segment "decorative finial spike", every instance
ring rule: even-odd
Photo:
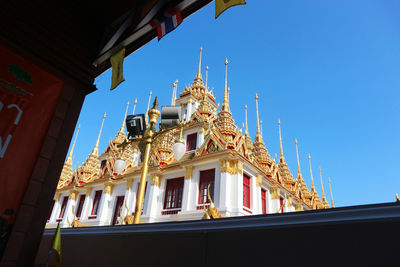
[[[248,130],[247,115],[247,109],[248,107],[246,103],[245,108],[245,133],[248,134]]]
[[[280,161],[282,162],[286,161],[285,160],[283,153],[282,137],[281,136],[281,128],[280,126],[281,122],[279,118],[278,120],[279,135],[280,147]]]
[[[136,106],[138,101],[137,102],[137,98],[135,98],[133,110],[132,115],[136,114],[135,113]]]
[[[308,156],[310,168],[311,185],[311,186],[312,191],[314,187],[314,191],[315,190],[313,178],[312,169],[311,162],[311,158],[310,153]]]
[[[98,137],[96,143],[95,147],[92,152],[92,154],[97,155],[98,155],[98,148],[101,135],[104,123],[104,121],[106,117],[106,113],[104,113],[102,122]]]
[[[224,95],[223,102],[221,107],[221,111],[228,112],[230,112],[229,101],[228,91],[227,82],[227,58],[225,61],[225,78]]]
[[[127,113],[129,106],[129,102],[128,100],[125,113],[122,125],[120,131],[121,132],[123,132],[124,134],[125,130],[125,123],[127,115]]]
[[[208,82],[207,84],[208,78],[208,72],[209,68],[210,67],[206,66],[206,81],[205,86],[207,90],[208,88]]]
[[[75,136],[75,138],[72,146],[71,149],[70,153],[67,159],[67,161],[71,163],[71,165],[73,160],[72,157],[73,153],[76,142],[80,129],[80,125],[78,125],[77,132]]]
[[[299,160],[298,147],[298,143],[297,138],[295,139],[296,149],[297,160],[298,170],[298,176],[300,175],[301,177],[301,172]]]
[[[330,177],[328,177],[328,181],[330,190],[331,202],[331,208],[332,208],[336,207],[334,206],[333,197],[331,185],[331,181]]]
[[[173,92],[171,102],[171,106],[175,106],[177,88],[178,80],[174,80],[176,81],[172,84],[173,86]]]
[[[257,121],[256,136],[256,140],[261,141],[262,141],[262,137],[260,129],[259,113],[258,104],[258,97],[259,99],[257,92],[255,96],[256,102],[256,111]]]

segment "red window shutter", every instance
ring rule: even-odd
[[[93,205],[91,213],[91,215],[97,215],[98,211],[98,209],[100,201],[102,194],[102,190],[99,190],[95,192],[95,196],[93,201]]]
[[[76,211],[76,215],[79,220],[82,212],[83,207],[86,197],[86,195],[82,194],[84,195],[80,195],[80,196],[77,209]]]
[[[281,196],[280,199],[280,207],[281,213],[285,212],[283,211],[282,207],[284,200]]]
[[[266,204],[266,190],[262,189],[261,188],[261,193],[262,209],[262,213],[265,214],[267,213]]]
[[[65,211],[68,201],[68,196],[64,196],[63,201],[62,203],[60,212],[59,217],[61,220],[64,216]]]
[[[120,216],[120,212],[124,201],[124,196],[117,196],[116,202],[114,210],[113,218],[112,223],[112,225],[115,225],[119,216]]]
[[[214,189],[215,173],[215,169],[211,169],[209,170],[201,171],[200,173],[199,194],[198,200],[198,204],[203,204],[208,203],[210,202],[207,195],[208,193],[208,186],[210,186],[210,195],[214,202]]]
[[[249,209],[250,209],[251,205],[250,200],[251,199],[250,192],[250,177],[245,174],[243,176],[243,206]]]
[[[192,133],[194,134],[187,135],[186,150],[187,151],[191,151],[196,149],[197,137],[197,133]]]
[[[165,194],[164,205],[164,209],[172,209],[181,208],[182,204],[183,189],[184,183],[184,179],[182,176],[181,178],[169,179],[167,182]]]

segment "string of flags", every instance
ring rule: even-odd
[[[183,19],[180,11],[175,8],[168,8],[163,10],[156,15],[149,23],[151,27],[157,29],[158,41],[167,34],[175,29],[182,23]],[[110,58],[112,69],[112,78],[110,90],[114,89],[121,83],[125,80],[123,74],[123,63],[125,55],[125,48],[123,48],[112,56]],[[215,18],[217,18],[226,10],[231,7],[238,5],[244,5],[246,4],[245,0],[215,0]]]

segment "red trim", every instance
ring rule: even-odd
[[[267,214],[266,199],[266,190],[262,189],[261,190],[261,194],[262,210],[262,214]]]
[[[162,211],[162,215],[167,215],[178,214],[181,210],[182,209],[179,209],[175,210],[170,210]]]
[[[117,221],[117,219],[120,215],[120,211],[124,201],[124,196],[117,196],[116,202],[114,210],[113,218],[112,223],[112,225],[115,225]]]
[[[60,211],[58,218],[62,220],[65,213],[65,211],[68,201],[68,196],[64,196]]]
[[[94,216],[97,216],[99,206],[101,197],[102,195],[102,190],[99,190],[95,192],[95,196],[93,202],[91,214],[92,215],[91,218],[94,214]]]
[[[195,133],[187,135],[186,142],[186,152],[195,150],[196,149],[197,141],[197,133]]]
[[[252,214],[252,211],[246,208],[243,208],[243,210],[251,214]]]
[[[284,213],[283,206],[282,208],[284,200],[281,196],[280,198],[280,212],[283,213]]]
[[[183,188],[184,184],[184,179],[185,178],[181,177],[179,178],[171,179],[167,180],[167,183],[165,192],[164,205],[164,209],[177,209],[182,207]]]
[[[204,205],[206,209],[207,208],[208,208],[210,204],[208,203],[209,204],[201,205],[196,206],[196,210],[204,210]]]
[[[212,169],[208,170],[200,171],[199,193],[198,196],[198,204],[202,204],[210,202],[207,196],[208,190],[208,185],[210,185],[210,195],[213,200],[214,200],[214,195],[215,173],[215,169]]]
[[[76,211],[76,215],[78,219],[80,219],[83,207],[86,197],[86,195],[82,194],[79,199],[78,206]]]
[[[244,174],[243,175],[243,207],[245,207],[249,209],[251,208],[251,196],[250,183],[250,179],[251,179],[248,175]]]

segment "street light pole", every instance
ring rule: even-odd
[[[153,106],[148,112],[149,122],[150,126],[144,135],[143,141],[146,145],[142,171],[140,181],[137,199],[136,204],[134,219],[134,224],[139,224],[143,207],[144,196],[147,176],[148,172],[148,166],[150,154],[151,146],[153,141],[153,137],[155,133],[155,126],[160,115],[160,111],[158,109],[158,101],[157,96],[154,101]]]

